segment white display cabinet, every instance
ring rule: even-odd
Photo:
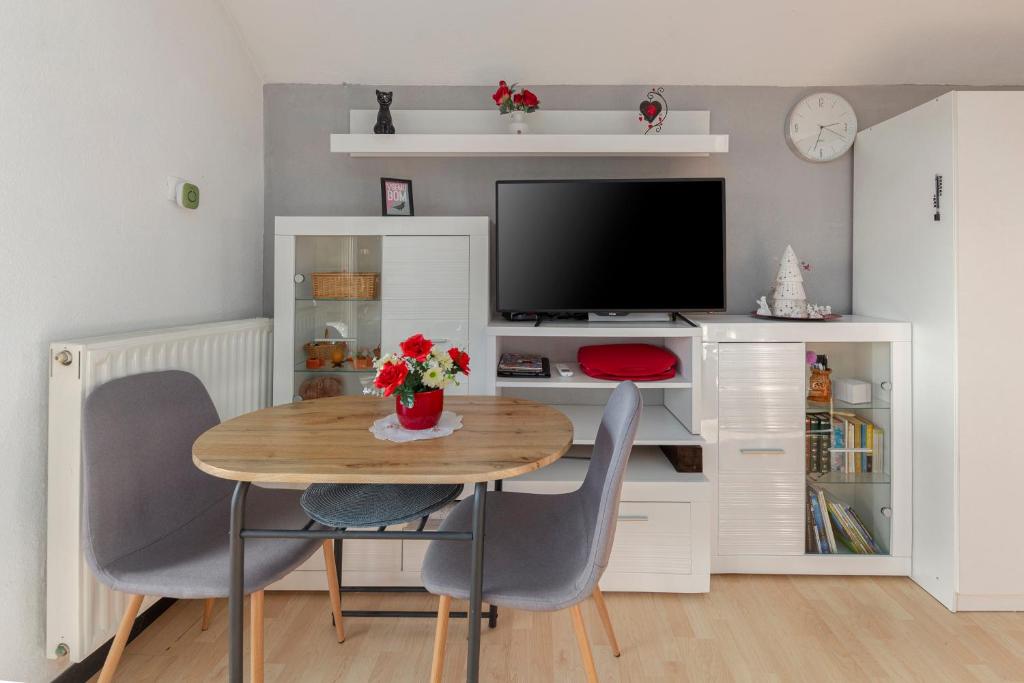
[[[852,316],[830,323],[760,321],[749,316],[696,316],[704,332],[702,412],[703,466],[713,488],[715,512],[712,527],[712,572],[756,573],[910,575],[911,569],[913,514],[911,502],[912,464],[910,324]],[[857,555],[838,542],[835,553],[816,552],[808,520],[808,486],[821,488],[827,497],[849,506],[878,546],[879,553]],[[860,405],[807,402],[809,367],[806,362],[807,351],[827,356],[832,377],[866,380],[872,387],[871,401]],[[879,435],[877,443],[839,443],[834,429],[844,421]],[[808,415],[821,416],[828,426],[820,430],[809,427]],[[814,464],[815,453],[826,459],[822,468]],[[814,451],[811,438],[824,439]]]
[[[397,351],[399,341],[419,332],[441,345],[465,347],[471,356],[482,353],[487,314],[489,218],[485,217],[276,217],[275,260],[274,405],[296,401],[300,385],[312,376],[327,375],[340,378],[345,394],[359,394],[372,376],[374,370],[355,367],[351,359],[354,354]],[[314,297],[313,272],[353,272],[378,274],[378,292],[371,298]],[[316,369],[306,368],[305,344],[323,338],[345,343],[345,358]],[[478,373],[449,392],[453,393],[484,393],[486,382]]]

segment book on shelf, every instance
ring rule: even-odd
[[[534,354],[503,353],[498,364],[497,375],[501,377],[550,377],[550,364],[548,358]]]
[[[809,474],[823,474],[831,472],[848,473],[884,473],[885,429],[862,417],[851,413],[842,412],[826,413],[814,411],[805,415],[805,471]]]
[[[871,533],[852,507],[818,486],[807,485],[807,533],[806,548],[808,553],[817,554],[836,554],[840,544],[853,554],[883,554]]]

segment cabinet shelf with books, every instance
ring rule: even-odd
[[[814,554],[888,555],[890,551],[892,506],[891,446],[891,362],[888,344],[854,343],[807,343],[807,349],[828,360],[832,378],[853,378],[870,382],[872,389],[870,400],[860,403],[848,403],[832,397],[826,402],[808,400],[806,408],[805,427],[806,519],[806,553]]]

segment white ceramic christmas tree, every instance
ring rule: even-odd
[[[774,316],[793,318],[807,318],[808,314],[806,294],[803,285],[803,280],[800,270],[800,263],[790,244],[786,248],[782,257],[776,279],[773,293],[772,308]]]

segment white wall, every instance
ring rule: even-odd
[[[50,680],[66,664],[46,661],[44,650],[47,342],[54,339],[150,327],[243,317],[260,314],[262,209],[262,84],[232,21],[219,3],[209,0],[60,2],[56,0],[4,0],[0,13],[0,433],[0,679]],[[202,197],[199,211],[180,210],[165,198],[166,175],[184,176],[200,184]]]

